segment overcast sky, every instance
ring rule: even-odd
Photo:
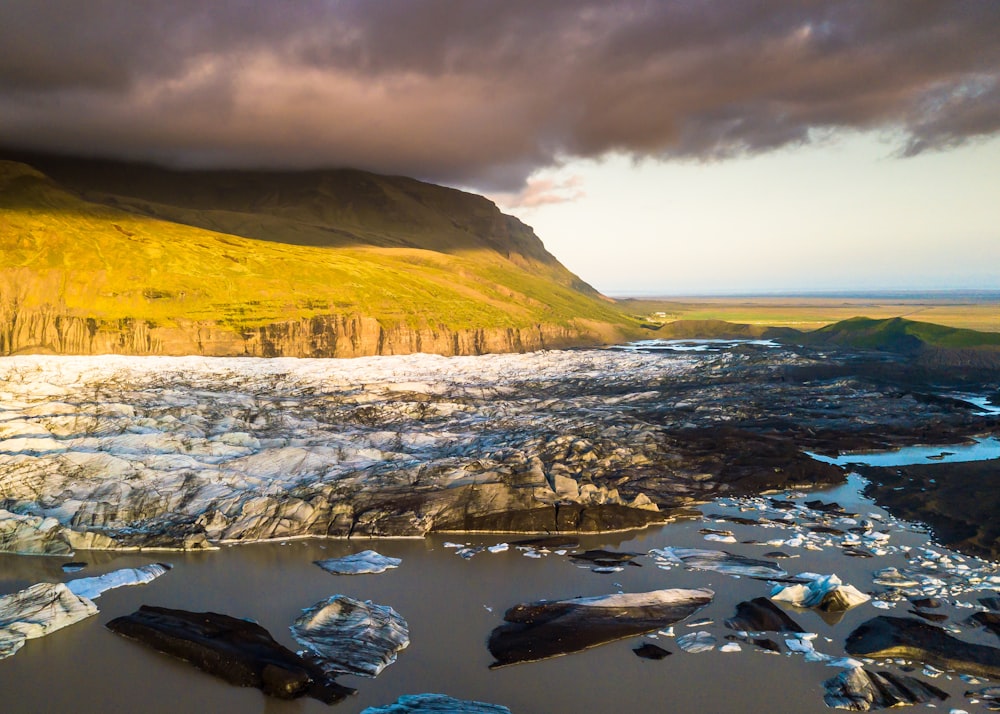
[[[304,167],[350,166],[407,175],[484,192],[533,226],[555,255],[597,287],[612,292],[718,292],[895,288],[1000,288],[1000,2],[919,0],[667,2],[402,1],[394,2],[139,0],[4,0],[0,5],[0,145],[150,160],[177,166]]]

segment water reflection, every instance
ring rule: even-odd
[[[288,628],[305,607],[337,593],[390,605],[409,622],[411,645],[374,680],[345,676],[342,681],[360,692],[331,710],[355,714],[368,706],[386,705],[405,693],[433,692],[508,706],[513,712],[547,714],[624,711],[765,711],[777,713],[827,712],[820,684],[838,671],[797,654],[768,655],[746,642],[740,651],[683,652],[673,637],[660,634],[629,638],[563,657],[491,671],[487,639],[507,609],[518,603],[676,588],[711,588],[717,597],[696,616],[712,621],[690,629],[686,620],[673,625],[674,636],[706,631],[722,645],[735,632],[723,626],[740,602],[767,595],[771,587],[759,580],[668,565],[663,569],[648,555],[634,559],[642,565],[606,575],[579,568],[569,557],[539,550],[540,558],[529,558],[517,547],[490,553],[488,546],[517,539],[503,535],[448,536],[416,540],[305,540],[230,547],[207,553],[97,553],[76,555],[91,564],[80,574],[61,573],[62,558],[0,556],[0,593],[43,580],[65,580],[159,560],[173,563],[175,569],[148,585],[110,591],[101,596],[99,616],[28,644],[15,656],[0,663],[0,688],[4,693],[4,712],[67,711],[87,712],[134,711],[173,713],[180,710],[291,713],[332,711],[315,700],[283,702],[233,687],[104,630],[104,622],[148,604],[255,619],[286,647],[297,648]],[[760,558],[777,548],[794,557],[780,561],[788,572],[834,573],[864,591],[875,591],[873,572],[886,568],[919,569],[921,560],[931,561],[936,578],[952,567],[956,574],[945,589],[941,611],[963,639],[995,646],[987,632],[962,624],[981,594],[968,587],[994,588],[980,562],[929,545],[927,535],[893,519],[860,493],[864,480],[852,475],[844,486],[821,494],[777,494],[774,499],[720,499],[701,508],[703,512],[737,515],[748,522],[710,523],[731,530],[738,542],[723,547],[742,556]],[[579,550],[600,548],[645,553],[654,548],[720,548],[699,532],[707,523],[700,519],[632,533],[580,537]],[[831,620],[814,610],[786,609],[802,627],[815,635],[814,650],[833,658],[842,655],[845,637],[884,606],[903,616],[906,603],[896,603],[882,595]],[[867,520],[890,538],[872,559],[846,556],[836,535],[810,532],[807,525],[823,515],[797,509],[802,502],[818,497],[839,502],[848,514],[830,516],[845,533]],[[312,563],[370,549],[403,560],[399,568],[378,574],[335,577]],[[654,643],[674,653],[660,662],[636,657],[631,650],[645,642]],[[966,682],[946,675],[933,680],[963,706]],[[465,560],[443,544],[454,539],[484,549]],[[784,500],[792,510],[776,508]]]

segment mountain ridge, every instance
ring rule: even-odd
[[[421,351],[461,354],[597,344],[636,335],[639,325],[551,256],[532,230],[482,197],[401,177],[384,177],[352,170],[282,174],[271,172],[183,172],[98,161],[88,184],[86,159],[67,159],[55,176],[23,163],[0,161],[0,353],[118,351],[137,354],[194,354],[292,356],[353,356]]]

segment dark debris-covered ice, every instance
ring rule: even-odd
[[[715,593],[706,589],[665,589],[651,592],[617,594],[550,601],[539,601],[517,605],[508,609],[504,615],[505,624],[495,628],[488,638],[488,649],[495,659],[492,667],[535,661],[579,651],[612,641],[653,631],[684,619],[711,603]]]
[[[327,703],[333,703],[353,694],[355,690],[340,685],[322,668],[277,643],[267,630],[252,621],[212,612],[194,612],[144,605],[134,613],[111,620],[106,626],[114,632],[189,663],[234,685],[259,688],[268,695],[286,699],[309,696]]]
[[[405,620],[391,607],[358,600],[345,595],[335,595],[305,610],[291,627],[292,636],[315,656],[318,664],[327,672],[353,674],[370,677],[376,676],[387,666],[396,660],[397,653],[409,645],[409,629]]]
[[[945,700],[949,698],[948,694],[932,684],[908,675],[898,674],[888,671],[875,672],[864,668],[859,667],[846,670],[824,682],[825,691],[824,700],[831,707],[855,711],[868,711]]]
[[[902,657],[913,659],[942,668],[952,669],[969,674],[1000,680],[1000,649],[960,640],[939,627],[917,619],[886,616],[877,616],[867,621],[854,630],[847,638],[845,648],[850,655],[879,658]]]

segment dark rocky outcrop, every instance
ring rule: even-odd
[[[876,658],[891,658],[900,657],[917,660],[941,668],[954,669],[964,673],[1000,680],[1000,649],[962,641],[949,634],[943,629],[915,619],[885,616],[878,616],[862,624],[847,637],[845,648],[848,654]]]
[[[490,667],[496,667],[539,660],[578,651],[623,638],[648,632],[683,620],[711,602],[714,594],[711,590],[692,590],[672,589],[645,593],[625,594],[521,604],[509,609],[504,616],[506,623],[492,630],[488,642],[488,649],[496,660]]]
[[[188,662],[198,668],[237,686],[255,687],[274,697],[288,699],[307,695],[327,703],[339,701],[355,691],[337,683],[319,667],[277,643],[265,629],[253,622],[211,612],[197,613],[143,605],[133,614],[113,619],[106,625],[112,631],[143,643],[159,651]]]

